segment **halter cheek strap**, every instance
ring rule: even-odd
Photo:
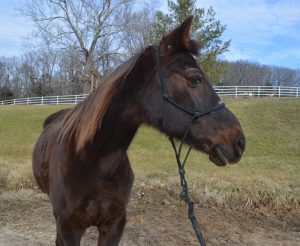
[[[201,246],[205,246],[206,244],[201,231],[200,227],[194,214],[194,202],[190,199],[189,194],[188,186],[185,177],[185,170],[184,168],[192,147],[190,146],[187,152],[183,161],[181,161],[181,155],[182,147],[186,139],[188,132],[189,132],[194,120],[198,118],[206,115],[221,108],[225,107],[225,104],[220,100],[218,104],[211,108],[203,111],[192,111],[183,107],[175,102],[169,95],[166,89],[166,83],[163,78],[162,73],[160,67],[160,58],[159,47],[156,47],[156,60],[157,70],[161,86],[161,90],[164,101],[171,104],[171,105],[191,116],[191,121],[187,127],[182,138],[178,150],[175,143],[174,137],[170,136],[169,135],[169,139],[172,145],[175,155],[179,173],[180,177],[180,182],[182,189],[180,196],[185,202],[188,206],[188,216],[191,221],[193,227],[197,238]]]
[[[164,79],[160,68],[161,68],[160,59],[160,54],[159,47],[156,47],[156,58],[157,70],[161,86],[161,90],[163,98],[166,101],[175,107],[191,116],[195,119],[206,115],[221,108],[225,107],[225,106],[224,102],[220,101],[219,100],[218,104],[209,109],[202,111],[192,111],[183,107],[175,102],[170,96],[167,91],[166,88],[166,83]]]

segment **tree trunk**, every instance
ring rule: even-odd
[[[83,87],[83,93],[85,94],[89,94],[92,90],[91,84],[92,76],[92,58],[89,54],[86,59],[86,63],[84,67],[84,74],[82,79]]]

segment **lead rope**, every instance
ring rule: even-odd
[[[191,150],[191,146],[189,149],[182,163],[180,157],[183,144],[186,138],[194,119],[204,116],[212,112],[224,107],[226,105],[221,101],[219,101],[218,104],[213,107],[203,111],[198,112],[196,111],[191,111],[181,106],[171,99],[167,91],[164,79],[162,73],[160,69],[160,49],[157,45],[155,48],[156,52],[156,59],[157,71],[160,82],[162,95],[164,102],[168,102],[176,108],[184,112],[192,117],[191,123],[186,129],[182,139],[179,146],[179,149],[177,150],[175,142],[174,137],[170,136],[169,139],[171,143],[174,150],[179,171],[180,179],[182,190],[180,194],[181,197],[185,202],[188,206],[188,216],[192,224],[198,240],[201,246],[206,246],[204,239],[201,232],[200,227],[194,214],[194,202],[190,199],[188,191],[188,186],[185,177],[185,171],[184,167]],[[164,127],[163,126],[164,112],[164,108],[163,110],[162,121],[160,125],[163,132]]]
[[[179,146],[178,151],[174,140],[174,137],[169,136],[169,139],[172,145],[175,155],[178,167],[178,169],[180,177],[180,182],[182,189],[181,193],[180,191],[180,196],[185,202],[188,206],[188,216],[191,221],[194,230],[197,238],[201,246],[206,246],[206,244],[201,231],[200,227],[196,218],[194,214],[194,202],[190,199],[189,194],[188,186],[187,182],[185,178],[185,171],[184,167],[192,148],[190,146],[183,161],[182,163],[181,160],[181,153],[183,144],[186,137],[190,128],[190,127],[191,126],[187,127]],[[195,117],[193,117],[192,123]]]

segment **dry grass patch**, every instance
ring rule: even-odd
[[[24,161],[24,163],[17,163],[0,160],[0,189],[9,190],[29,189],[33,189],[35,187],[35,183],[31,167],[31,163],[30,160]]]

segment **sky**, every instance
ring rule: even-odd
[[[25,52],[26,52],[24,39],[28,37],[30,33],[33,29],[33,25],[27,20],[24,17],[20,16],[16,10],[18,8],[26,1],[23,0],[0,0],[0,7],[1,5],[0,12],[0,56],[16,56],[20,55]]]
[[[222,25],[226,25],[227,29],[222,36],[222,40],[231,40],[231,45],[228,52],[224,53],[224,58],[231,61],[242,60],[248,60],[252,62],[257,62],[263,64],[281,66],[296,69],[300,69],[300,0],[197,0],[196,7],[201,7],[208,8],[212,6],[216,13],[216,19],[220,20]],[[167,10],[167,1],[162,1],[162,10]]]
[[[300,0],[197,0],[197,7],[202,7],[207,8],[212,6],[216,13],[216,19],[220,20],[222,25],[226,25],[227,29],[222,36],[222,40],[231,40],[231,45],[228,52],[221,57],[231,61],[242,60],[246,60],[263,64],[281,66],[296,69],[300,69]],[[0,0],[0,56],[17,56],[27,51],[25,38],[30,39],[30,34],[33,29],[32,23],[17,13],[16,8],[19,8],[26,0]],[[167,0],[156,0],[156,6],[165,12],[167,9]]]

